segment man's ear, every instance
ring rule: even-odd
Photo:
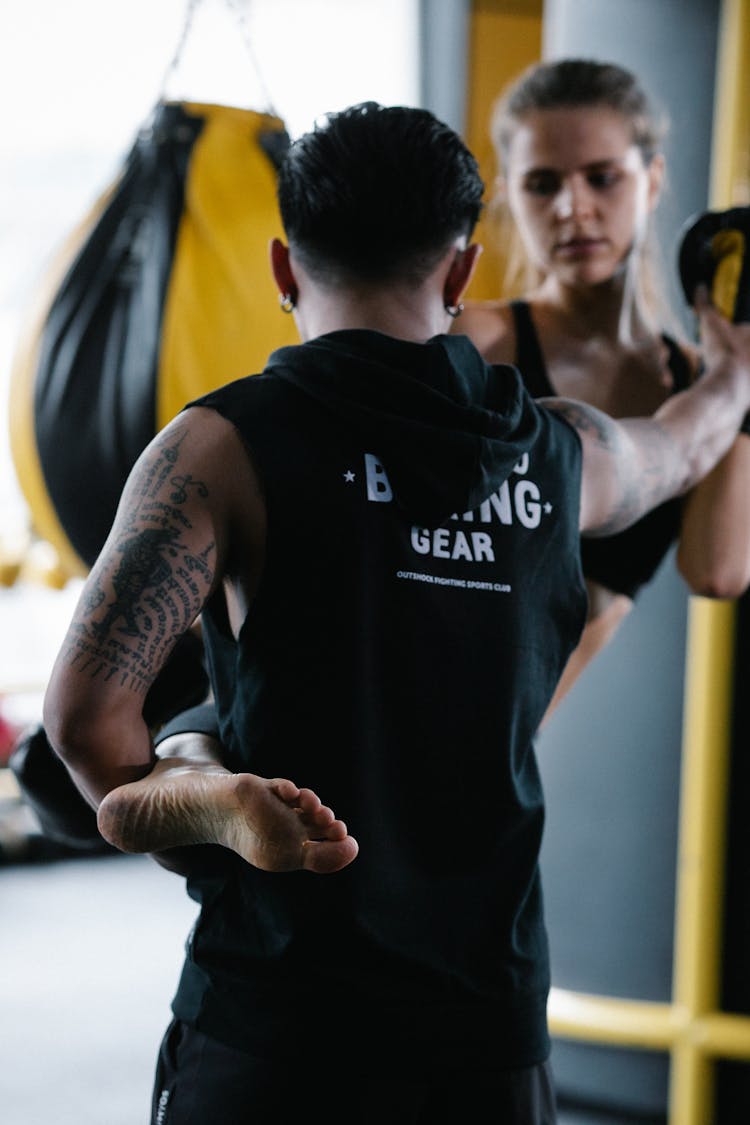
[[[290,298],[292,302],[296,303],[298,292],[298,287],[291,268],[289,248],[278,238],[273,238],[269,247],[271,269],[277,286],[281,295]]]
[[[478,259],[482,251],[482,246],[477,243],[473,243],[463,249],[457,249],[445,280],[443,291],[444,305],[453,307],[458,306],[462,296],[472,278]]]

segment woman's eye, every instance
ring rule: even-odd
[[[559,178],[553,174],[549,173],[535,173],[526,177],[524,181],[524,189],[531,194],[542,195],[553,195],[559,190],[560,184]]]
[[[590,186],[598,190],[606,189],[615,185],[620,180],[620,173],[613,169],[594,172],[589,173],[588,180]]]

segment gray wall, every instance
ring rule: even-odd
[[[539,738],[538,748],[549,813],[542,858],[554,985],[641,999],[670,999],[687,594],[670,554],[653,583],[640,594],[633,613],[607,651],[600,656]],[[664,268],[677,309],[683,308],[674,267],[679,233],[687,218],[706,209],[719,0],[546,0],[544,22],[544,57],[579,56],[615,61],[634,71],[672,121],[667,143],[668,189],[659,210],[657,227],[664,252]],[[667,1058],[555,1042],[552,1059],[561,1092],[579,1099],[653,1112],[666,1108]],[[681,314],[687,331],[693,331],[690,316]]]
[[[460,134],[464,135],[468,84],[467,69],[469,42],[470,0],[419,0],[420,44],[420,105],[430,111]]]

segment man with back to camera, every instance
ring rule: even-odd
[[[695,387],[670,398],[652,418],[617,421],[569,399],[534,403],[513,367],[488,367],[465,337],[445,334],[471,276],[479,247],[469,243],[484,192],[475,161],[456,134],[425,111],[366,104],[336,114],[294,143],[279,175],[279,202],[288,245],[273,241],[271,266],[285,306],[293,308],[303,344],[273,353],[263,374],[228,385],[191,405],[155,438],[131,473],[110,537],[88,579],[48,686],[44,718],[51,741],[98,814],[102,833],[122,850],[154,852],[203,843],[190,864],[189,891],[201,904],[157,1069],[152,1122],[169,1125],[212,1120],[233,1125],[339,1120],[347,1125],[456,1122],[546,1125],[555,1120],[546,1013],[549,975],[538,866],[544,807],[532,739],[586,617],[578,535],[611,533],[701,479],[729,446],[750,403],[750,331],[702,307],[707,372]],[[200,613],[226,756],[155,755],[140,703],[171,647]]]

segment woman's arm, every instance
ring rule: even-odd
[[[544,726],[586,668],[611,640],[623,621],[632,609],[633,602],[627,595],[616,593],[594,583],[587,582],[589,602],[587,622],[577,646],[569,658],[561,678],[540,726]]]
[[[750,437],[740,433],[727,454],[705,479],[685,497],[677,558],[678,568],[693,594],[714,598],[735,598],[744,593],[750,583]]]

